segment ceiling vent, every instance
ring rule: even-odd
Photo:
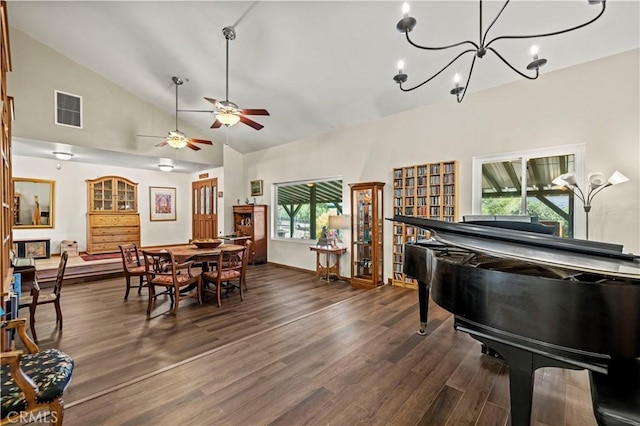
[[[75,95],[55,90],[55,124],[78,128],[82,128],[82,97]]]

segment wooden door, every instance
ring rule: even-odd
[[[192,239],[202,240],[205,239],[215,239],[218,235],[217,212],[217,178],[192,182]]]

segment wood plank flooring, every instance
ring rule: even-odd
[[[353,425],[509,425],[508,369],[501,361],[481,354],[479,344],[465,333],[454,332],[452,315],[430,303],[428,336],[417,336],[418,316],[416,290],[385,286],[370,291],[356,290],[344,283],[312,282],[313,275],[266,264],[248,268],[248,290],[242,303],[234,293],[224,300],[220,309],[211,300],[202,307],[190,300],[181,305],[176,319],[168,314],[169,302],[160,298],[150,320],[145,320],[147,293],[131,293],[128,301],[123,301],[124,278],[69,285],[63,288],[64,332],[54,331],[55,313],[46,306],[38,308],[36,325],[41,347],[59,347],[76,359],[74,378],[65,395],[65,425]],[[587,372],[545,368],[536,373],[532,425],[596,425],[591,409]]]

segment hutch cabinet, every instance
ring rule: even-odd
[[[383,284],[383,188],[385,184],[381,182],[367,182],[363,183],[350,184],[352,221],[351,284],[356,287],[369,289]]]
[[[140,223],[137,199],[137,184],[125,178],[116,176],[106,176],[91,180],[87,180],[88,185],[87,242],[87,254],[117,252],[120,244],[134,243],[140,246]]]
[[[429,163],[393,169],[393,207],[394,215],[401,215],[455,222],[458,214],[457,201],[457,161],[446,161],[445,162]],[[417,282],[403,274],[404,243],[427,237],[427,231],[406,224],[394,223],[393,228],[393,269],[392,284],[412,288],[417,288]]]
[[[7,74],[12,68],[11,62],[9,40],[9,27],[7,13],[7,5],[6,1],[0,1],[0,108],[1,112],[0,141],[0,307],[6,309],[5,300],[9,294],[13,272],[10,256],[10,252],[12,248],[12,227],[14,218],[13,201],[11,137],[13,114],[13,98],[8,95],[7,86]],[[0,350],[6,350],[5,333],[3,330],[0,334]]]
[[[237,205],[233,206],[233,213],[234,233],[236,237],[250,236],[253,243],[253,252],[250,259],[254,263],[267,263],[267,205]]]

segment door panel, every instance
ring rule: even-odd
[[[207,180],[192,182],[192,239],[216,239],[218,234],[217,215],[217,178]]]

